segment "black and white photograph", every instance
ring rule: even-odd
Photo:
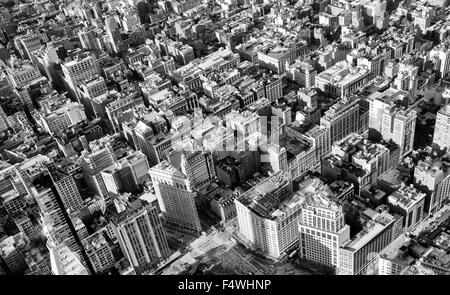
[[[317,287],[346,288],[357,280],[370,289],[395,276],[405,285],[420,284],[415,278],[450,275],[450,0],[0,0],[0,281],[14,280],[16,286],[31,286],[40,279],[50,289],[60,276],[72,276],[60,282],[82,289],[88,276],[102,285],[125,284],[125,276],[146,285],[148,292],[177,292],[181,294],[280,294],[283,286],[297,289],[309,280]]]

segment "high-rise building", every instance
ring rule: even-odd
[[[115,163],[116,157],[113,149],[111,144],[106,137],[101,140],[90,142],[90,151],[83,150],[80,162],[80,164],[83,170],[83,175],[88,187],[90,191],[96,194],[105,198],[106,203],[111,203],[104,183],[101,174],[102,170],[109,167]]]
[[[97,60],[94,54],[87,53],[83,53],[76,56],[76,57],[61,64],[61,68],[64,75],[64,81],[72,98],[79,98],[79,92],[76,88],[86,81],[90,80],[94,77],[98,76],[98,68],[96,64]]]
[[[18,216],[14,218],[14,221],[18,229],[25,234],[30,241],[35,239],[39,237],[39,234],[30,219],[26,214],[24,214]]]
[[[315,126],[306,132],[305,135],[309,137],[312,140],[315,147],[315,161],[319,161],[326,155],[331,151],[331,147],[332,143],[330,141],[330,130],[323,126],[319,125],[315,125]]]
[[[164,213],[164,217],[168,225],[172,226],[178,229],[196,233],[200,233],[202,229],[196,204],[197,193],[194,189],[192,184],[187,176],[182,173],[171,164],[166,161],[164,161],[159,164],[149,169],[149,173],[154,186],[156,195],[162,212]]]
[[[254,151],[259,141],[259,136],[261,132],[261,117],[256,114],[249,111],[240,112],[232,111],[225,116],[227,126],[235,131],[237,139],[237,148],[239,151],[250,150]]]
[[[443,208],[441,207],[445,204],[444,202],[448,200],[450,197],[450,175],[449,171],[447,171],[447,175],[445,177],[438,185],[435,196],[435,201],[437,205],[437,208]]]
[[[427,213],[434,213],[438,211],[443,206],[443,202],[449,197],[442,194],[442,189],[445,187],[447,178],[450,176],[450,171],[448,171],[441,166],[442,164],[440,160],[434,161],[429,156],[424,160],[419,160],[414,170],[414,184],[418,189],[426,194],[424,211]]]
[[[123,44],[123,40],[121,36],[120,29],[118,24],[114,17],[111,16],[106,19],[105,24],[105,29],[110,43],[113,51],[116,53],[120,52],[122,49]]]
[[[123,190],[123,184],[121,176],[122,167],[121,167],[120,163],[117,162],[112,165],[111,166],[104,169],[100,172],[106,191],[109,195],[109,197],[113,197],[119,195]]]
[[[434,130],[433,144],[437,145],[441,150],[445,149],[450,150],[450,104],[447,104],[438,111],[436,118],[435,131]]]
[[[19,46],[15,47],[17,48],[22,58],[30,60],[32,60],[32,52],[37,50],[38,49],[42,46],[42,42],[48,38],[44,38],[42,37],[46,35],[45,34],[41,34],[31,33],[31,32],[21,36],[18,36],[17,40],[16,37],[14,40],[15,44]]]
[[[48,242],[48,246],[50,253],[51,270],[53,275],[88,275],[90,274],[87,268],[82,264],[80,260],[75,253],[70,250],[66,245],[62,244],[53,244],[52,242]]]
[[[360,275],[368,273],[375,272],[378,253],[391,243],[396,237],[395,231],[397,219],[393,216],[385,211],[377,212],[370,209],[366,209],[361,216],[364,220],[363,229],[344,243],[339,250],[339,263],[337,275]]]
[[[136,151],[126,156],[125,158],[121,159],[122,163],[129,168],[133,177],[132,178],[133,182],[131,186],[134,187],[138,187],[144,183],[144,182],[150,178],[148,171],[150,167],[147,157],[140,151]]]
[[[369,103],[369,127],[372,131],[376,131],[381,134],[382,126],[383,110],[388,107],[392,104],[396,102],[404,103],[409,100],[409,96],[407,92],[399,89],[390,88],[383,91],[379,91],[375,92],[368,97]]]
[[[75,181],[69,170],[71,166],[65,165],[63,161],[58,163],[53,163],[48,166],[49,171],[54,185],[63,203],[66,210],[71,210],[75,211],[81,208],[83,204],[82,198]]]
[[[69,251],[73,252],[82,263],[86,264],[85,254],[82,247],[75,228],[66,210],[59,194],[57,189],[53,186],[53,182],[48,171],[45,167],[32,183],[31,192],[37,203],[41,211],[41,218],[44,230],[44,232],[48,238],[47,246],[56,247],[56,249],[61,248],[68,247]]]
[[[114,232],[117,237],[123,253],[127,259],[134,268],[138,274],[148,273],[156,268],[169,257],[170,253],[164,229],[156,207],[149,204],[143,204],[139,199],[128,203],[126,208],[112,218],[113,228]]]
[[[30,82],[39,78],[41,75],[37,67],[32,63],[28,62],[24,62],[20,64],[13,68],[7,68],[8,79],[9,79],[11,85],[16,88],[20,88],[26,85]]]
[[[374,185],[377,181],[378,177],[388,170],[390,168],[395,168],[398,163],[398,149],[396,145],[390,145],[387,143],[375,143],[370,141],[362,136],[355,133],[353,133],[342,140],[335,143],[332,147],[332,154],[341,158],[346,162],[354,164],[368,172],[370,175],[370,182]]]
[[[91,263],[95,273],[100,273],[113,267],[115,262],[116,262],[114,257],[110,246],[106,240],[104,236],[103,230],[96,232],[83,240],[82,241],[83,246],[89,259]]]
[[[357,134],[359,127],[359,107],[358,100],[349,100],[342,100],[333,105],[330,109],[326,111],[325,115],[320,119],[320,124],[329,130],[330,130],[330,142],[333,143],[337,141],[342,139],[351,133],[356,132]]]
[[[26,241],[23,240],[24,234],[19,232],[18,234],[6,238],[0,242],[0,256],[4,261],[7,267],[12,274],[19,274],[27,268],[26,264],[23,258],[19,252],[21,248],[25,246]]]
[[[116,196],[120,193],[125,192],[136,192],[145,181],[149,179],[148,170],[150,168],[146,157],[142,152],[138,151],[121,159],[109,167],[106,168],[101,171],[102,178],[107,192]]]
[[[400,146],[400,155],[402,156],[412,151],[413,147],[415,132],[417,112],[413,110],[409,110],[399,109],[398,107],[391,105],[391,106],[383,109],[382,114],[382,118],[381,135],[383,139],[387,141],[391,140]]]
[[[448,73],[450,73],[450,52],[449,48],[450,44],[447,40],[446,42],[443,42],[432,49],[429,53],[429,55],[431,59],[435,59],[439,61],[439,65],[438,69],[439,75],[441,78],[445,78]]]
[[[236,208],[238,222],[239,232],[245,242],[270,257],[279,258],[297,246],[299,237],[298,232],[298,222],[300,218],[302,198],[300,195],[293,195],[292,181],[290,175],[281,170],[272,176],[264,180],[234,200]]]
[[[9,126],[8,125],[7,117],[2,107],[0,105],[0,132],[7,130]]]
[[[424,212],[425,204],[426,194],[413,187],[412,183],[410,186],[402,184],[401,187],[389,196],[387,201],[389,206],[392,211],[403,216],[403,229],[406,231],[412,228],[420,222],[425,216]]]
[[[150,165],[154,165],[160,162],[157,153],[153,144],[152,138],[156,138],[156,135],[152,128],[142,121],[139,121],[135,126],[134,131],[136,144],[136,148],[143,152],[148,159]]]
[[[419,68],[413,65],[402,63],[400,63],[398,72],[397,76],[393,82],[393,87],[397,89],[403,90],[408,92],[411,103],[415,99],[418,86],[418,80],[419,82],[418,76]]]
[[[339,247],[350,238],[350,227],[345,224],[343,208],[333,199],[331,190],[318,179],[309,179],[301,183],[300,193],[304,196],[305,200],[302,205],[302,212],[299,224],[299,233],[300,237],[299,250],[300,257],[307,260],[332,269],[334,272],[338,268],[339,260]]]
[[[180,167],[182,173],[186,175],[194,187],[199,187],[207,183],[216,177],[216,173],[212,156],[208,153],[203,153],[198,151],[193,153],[187,152],[182,152],[181,159]]]
[[[44,129],[52,135],[59,133],[77,124],[86,120],[86,115],[84,111],[84,107],[80,103],[66,101],[66,102],[62,104],[47,106],[43,107],[39,112],[39,120],[37,123],[41,125]]]

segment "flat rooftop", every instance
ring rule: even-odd
[[[394,222],[394,217],[385,211],[381,213],[377,213],[373,216],[371,220],[368,220],[362,230],[348,241],[343,247],[352,250],[356,251],[358,250],[369,242],[375,237],[383,231],[390,223]]]

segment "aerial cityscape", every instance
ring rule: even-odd
[[[0,0],[0,275],[450,275],[450,0],[36,0]]]

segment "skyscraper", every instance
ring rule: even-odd
[[[39,235],[36,229],[30,219],[26,214],[20,215],[14,218],[14,221],[18,229],[26,235],[29,240],[31,240],[35,239],[39,237]]]
[[[299,248],[300,257],[309,261],[317,263],[322,266],[328,267],[334,270],[338,269],[339,257],[339,248],[343,242],[350,238],[350,227],[345,224],[343,210],[342,206],[331,198],[332,193],[329,188],[317,179],[313,179],[300,191],[305,197],[305,201],[303,205],[301,217],[299,224],[300,239]]]
[[[280,171],[265,180],[235,199],[236,210],[239,228],[239,232],[247,242],[268,256],[275,258],[279,258],[294,247],[296,247],[298,240],[298,222],[300,217],[302,197],[298,195],[293,195],[292,181],[290,175],[284,171]]]
[[[85,150],[83,152],[80,160],[80,164],[83,170],[83,174],[89,189],[96,194],[105,198],[106,204],[110,203],[110,199],[107,192],[106,188],[101,175],[101,171],[106,168],[109,167],[115,163],[116,159],[111,143],[106,139],[108,138],[103,138],[103,140],[92,142],[90,144],[90,152]]]
[[[71,221],[69,216],[65,209],[57,190],[53,185],[51,178],[47,169],[41,171],[40,175],[33,180],[33,184],[31,191],[41,210],[41,218],[44,229],[44,232],[48,238],[47,246],[51,252],[50,246],[57,250],[67,246],[69,251],[73,252],[77,259],[87,266],[84,252],[74,226]]]
[[[95,55],[88,53],[83,53],[76,56],[76,57],[61,64],[61,68],[64,75],[64,81],[68,89],[69,93],[72,98],[80,98],[79,92],[77,88],[84,82],[90,80],[94,77],[98,76],[98,69],[96,63],[97,61]]]
[[[337,274],[340,275],[360,275],[368,273],[368,271],[374,271],[373,264],[381,251],[395,239],[397,238],[395,229],[397,222],[401,222],[401,218],[397,219],[386,211],[379,210],[378,212],[368,209],[361,213],[361,216],[364,221],[363,229],[344,243],[339,250],[339,266]]]
[[[53,275],[89,275],[89,272],[76,255],[64,244],[59,244],[51,242],[48,242],[48,247],[50,252],[50,256],[51,268]]]
[[[8,127],[7,117],[3,110],[3,109],[0,105],[0,132],[7,130],[9,126]]]
[[[214,179],[216,175],[215,169],[212,157],[210,153],[203,153],[199,151],[191,153],[182,152],[181,159],[181,172],[185,174],[192,184],[196,187],[198,187],[207,183],[212,179]]]
[[[130,263],[135,269],[137,274],[144,274],[152,271],[168,258],[170,254],[165,232],[163,228],[162,223],[157,211],[157,208],[147,203],[143,203],[139,198],[133,202],[129,202],[124,210],[116,215],[112,218],[113,230],[118,239],[122,251]]]
[[[109,167],[102,170],[101,173],[107,192],[114,195],[117,195],[122,192],[128,192],[133,193],[139,190],[142,185],[149,177],[148,172],[149,166],[147,158],[142,152],[138,151],[123,158]]]
[[[177,169],[171,164],[166,161],[164,161],[159,164],[149,169],[149,171],[155,190],[161,210],[168,225],[172,226],[181,230],[196,233],[200,233],[202,229],[197,209],[196,202],[197,193],[194,189],[192,184],[186,175],[185,175]]]
[[[95,273],[100,273],[113,267],[115,262],[116,262],[110,247],[104,236],[104,231],[100,230],[91,235],[83,240],[82,241],[83,246],[90,261],[93,267]]]
[[[49,172],[55,187],[63,203],[66,210],[70,209],[75,211],[81,208],[83,202],[80,194],[74,179],[69,170],[71,166],[64,166],[64,161],[59,163],[53,163],[48,166]]]
[[[416,119],[417,115],[416,111],[412,110],[399,109],[396,105],[392,105],[383,109],[382,114],[381,135],[383,139],[387,141],[391,140],[400,146],[400,155],[402,156],[412,151],[413,147],[416,123]]]
[[[359,126],[359,107],[358,100],[342,100],[333,105],[330,109],[326,111],[325,115],[320,119],[320,124],[329,130],[330,134],[330,142],[333,143],[340,140],[348,135],[353,132],[358,132]]]
[[[435,132],[434,130],[433,144],[437,145],[441,150],[445,149],[450,150],[450,103],[441,108],[438,112],[436,117]]]

